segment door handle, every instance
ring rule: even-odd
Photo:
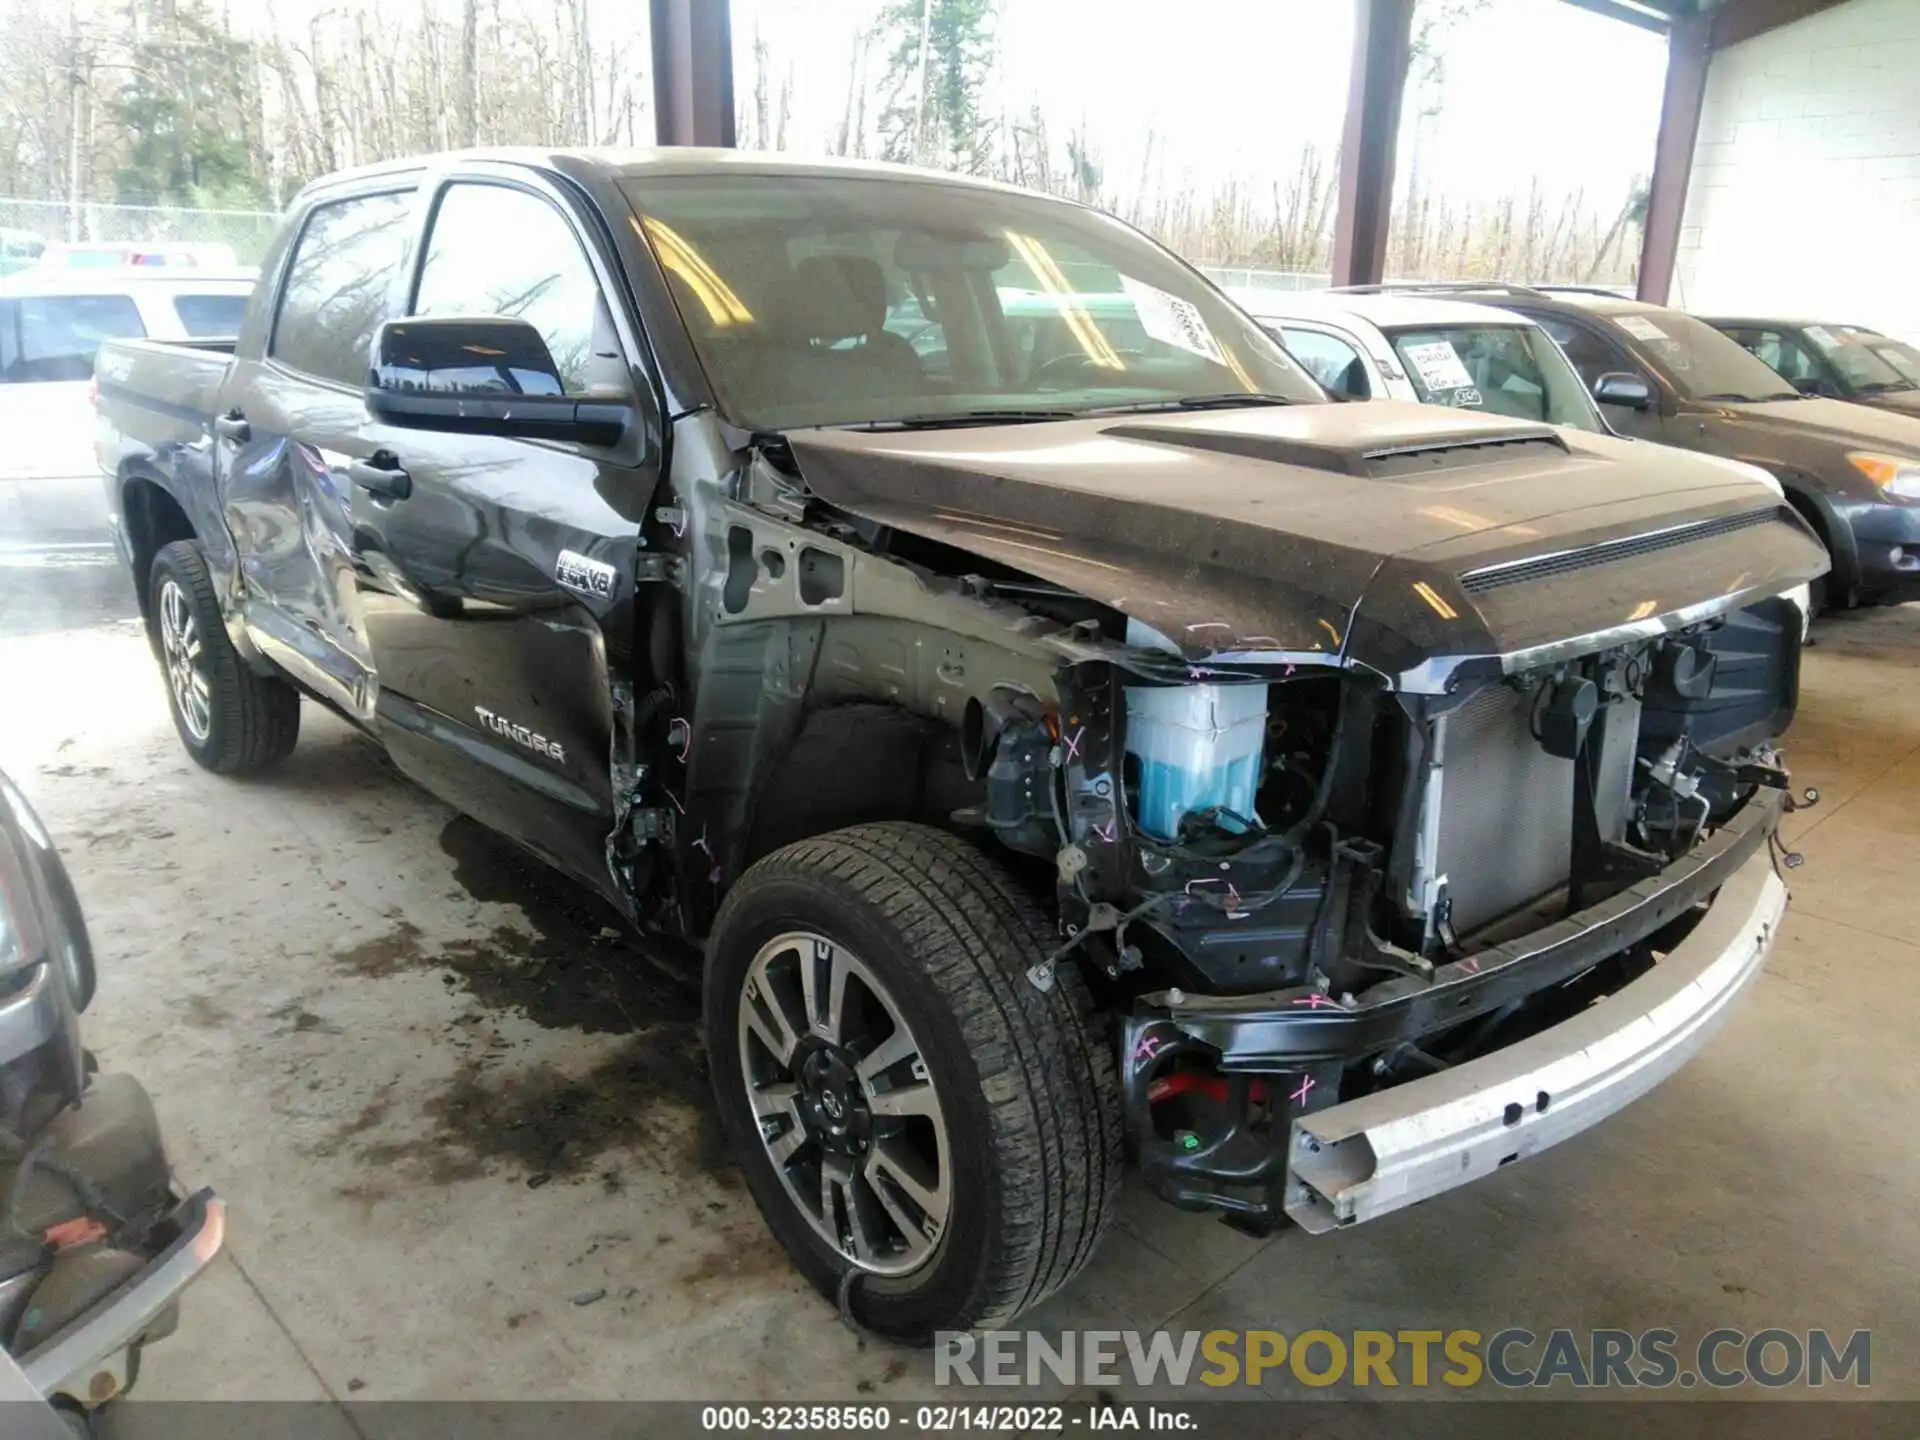
[[[407,498],[411,493],[411,479],[409,474],[390,453],[383,451],[377,453],[367,461],[352,461],[347,468],[348,476],[358,487],[377,497],[396,500]]]
[[[250,438],[250,426],[241,411],[236,408],[216,418],[213,422],[214,431],[219,437],[239,443],[246,443]]]

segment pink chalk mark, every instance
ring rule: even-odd
[[[1310,1091],[1314,1086],[1315,1082],[1311,1075],[1303,1075],[1300,1087],[1297,1091],[1291,1093],[1288,1098],[1296,1104],[1304,1103]]]

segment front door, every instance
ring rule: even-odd
[[[629,908],[607,858],[615,811],[616,744],[613,686],[632,680],[640,522],[658,475],[659,446],[640,432],[609,448],[406,429],[369,421],[372,461],[355,472],[354,560],[380,687],[377,709],[381,732],[398,764],[428,789]],[[631,337],[618,330],[603,281],[610,272],[592,231],[562,196],[529,179],[477,175],[444,182],[434,202],[408,313],[422,315],[507,315],[526,320],[543,334],[565,393],[629,400],[644,394]]]

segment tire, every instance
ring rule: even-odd
[[[1063,1286],[1089,1259],[1112,1220],[1121,1177],[1122,1125],[1115,1057],[1077,969],[1062,964],[1048,993],[1025,978],[1051,942],[1052,927],[1003,867],[954,835],[913,823],[862,825],[794,843],[754,864],[725,898],[706,949],[705,1032],[723,1128],[764,1218],[803,1274],[868,1329],[901,1343],[930,1344],[936,1332],[997,1326]],[[783,1072],[771,1006],[781,1003],[795,1033],[816,1012],[798,973],[811,964],[819,996],[835,993],[828,976],[847,971],[836,1024],[801,1036]],[[862,1182],[829,1190],[817,1177],[828,1166],[863,1165]],[[914,1197],[942,1188],[946,1202],[933,1235],[909,1233],[935,1211]],[[894,1184],[910,1159],[918,1161],[919,1192]],[[859,1211],[869,1260],[856,1264],[853,1218]],[[825,1098],[838,1083],[846,1097],[837,1108]],[[886,1063],[883,1072],[862,1077],[858,1067]],[[832,1128],[844,1108],[850,1136]],[[773,1146],[792,1151],[777,1165]],[[780,1108],[783,1084],[795,1098]]]
[[[155,557],[149,584],[149,639],[167,681],[169,707],[182,743],[194,761],[214,773],[233,774],[264,768],[288,756],[297,741],[300,716],[300,693],[281,678],[257,675],[247,667],[230,641],[201,548],[197,541],[177,541],[164,546]]]

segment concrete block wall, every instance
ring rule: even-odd
[[[1848,0],[1837,6],[1722,51],[1714,57],[1709,74],[1677,260],[1672,303],[1696,311],[1756,310],[1866,324],[1920,343],[1920,0]]]

